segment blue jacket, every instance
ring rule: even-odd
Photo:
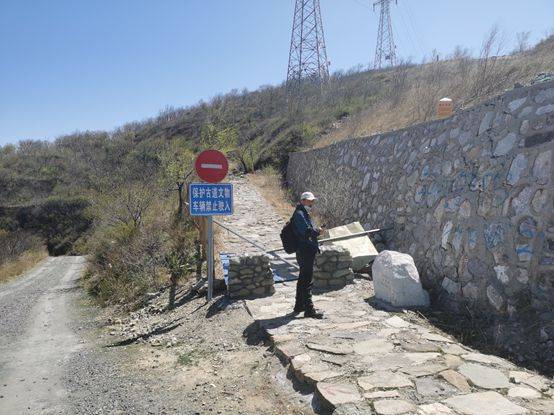
[[[319,246],[317,238],[319,236],[320,232],[318,228],[303,205],[298,204],[292,218],[295,233],[298,239],[298,250],[315,252],[319,252]]]

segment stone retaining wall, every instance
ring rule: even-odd
[[[231,298],[235,299],[264,297],[265,296],[271,295],[275,292],[273,276],[268,256],[260,255],[251,256],[246,255],[234,258],[231,258],[229,263],[228,282],[228,292]]]
[[[424,285],[451,307],[466,303],[475,309],[484,308],[488,314],[513,315],[530,306],[546,317],[554,305],[554,218],[553,213],[554,81],[512,90],[471,109],[463,111],[450,118],[417,125],[403,130],[340,142],[321,149],[291,154],[287,174],[288,184],[297,195],[306,190],[313,191],[319,199],[316,209],[334,225],[357,221],[371,228],[393,226],[395,230],[386,233],[388,248],[411,254],[415,260]],[[554,338],[554,331],[546,337]]]
[[[325,245],[321,247],[321,254],[317,255],[314,268],[313,283],[314,288],[323,289],[339,289],[343,287],[348,283],[352,281],[353,277],[352,265],[353,261],[351,255],[345,248],[335,245]]]

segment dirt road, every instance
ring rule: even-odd
[[[87,306],[84,296],[77,283],[85,267],[85,259],[81,257],[59,257],[47,259],[25,275],[10,283],[0,287],[0,384],[0,414],[105,414],[194,413],[181,406],[179,401],[157,391],[156,380],[146,375],[139,377],[131,370],[125,369],[131,360],[128,348],[109,348],[96,319],[99,311]]]
[[[202,298],[187,298],[185,289],[178,294],[179,307],[171,313],[160,312],[167,303],[167,292],[161,292],[153,301],[155,305],[120,318],[114,318],[111,310],[102,310],[93,306],[78,284],[85,267],[85,259],[81,257],[59,257],[48,259],[20,278],[0,287],[0,415],[69,414],[181,414],[312,414],[308,397],[293,390],[277,358],[270,354],[262,342],[242,337],[253,321],[241,303],[222,311],[218,307],[225,298],[219,296],[210,305]],[[127,338],[136,336],[143,330],[148,334],[145,338],[153,342],[125,342]]]

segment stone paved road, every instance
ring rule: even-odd
[[[320,413],[333,412],[343,414],[376,414],[384,415],[407,414],[430,415],[453,414],[487,415],[544,414],[554,413],[554,391],[551,380],[517,367],[512,363],[495,356],[485,355],[462,345],[433,327],[414,313],[391,313],[373,308],[370,300],[373,295],[372,282],[365,280],[356,280],[352,284],[340,290],[315,295],[315,305],[325,313],[325,319],[320,321],[294,317],[288,313],[293,309],[295,282],[276,284],[276,292],[272,297],[246,301],[249,312],[269,338],[274,350],[290,368],[295,380],[314,389],[314,404]],[[268,247],[279,247],[278,233],[283,222],[254,186],[243,179],[235,179],[235,215],[225,221],[230,227]],[[229,234],[223,237],[230,252],[257,252],[246,243]]]
[[[281,248],[280,233],[285,221],[263,197],[259,189],[244,178],[233,178],[231,182],[234,186],[234,212],[232,216],[217,219],[221,223],[261,246],[266,250]],[[263,251],[219,227],[220,239],[224,245],[226,252],[234,254],[259,254]],[[272,267],[278,270],[278,274],[290,277],[297,272],[287,264],[273,257]],[[282,251],[278,253],[288,261],[297,264],[294,255],[287,255]]]
[[[554,391],[552,381],[539,375],[519,368],[510,362],[495,356],[482,354],[455,342],[452,338],[427,324],[413,312],[395,314],[376,309],[370,305],[373,293],[371,282],[364,280],[357,280],[352,284],[340,290],[315,295],[316,306],[325,312],[325,320],[295,318],[288,314],[293,307],[295,283],[278,284],[276,293],[271,297],[247,301],[247,306],[253,317],[267,333],[275,351],[291,369],[297,381],[314,386],[315,392],[315,403],[322,412],[336,408],[336,413],[347,414],[463,414],[480,415],[547,414],[554,413]]]

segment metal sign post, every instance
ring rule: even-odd
[[[211,302],[213,295],[213,291],[214,269],[214,250],[213,225],[213,216],[207,216],[207,257],[208,285],[207,300]]]
[[[232,184],[226,183],[211,184],[207,183],[191,183],[189,186],[189,208],[191,216],[204,216],[207,220],[207,247],[206,247],[208,271],[208,288],[207,299],[211,302],[213,295],[214,267],[214,251],[213,216],[228,216],[233,214],[233,188]]]
[[[207,300],[211,302],[213,295],[214,269],[214,246],[213,223],[213,215],[232,215],[233,201],[231,184],[214,184],[220,182],[226,177],[229,167],[228,161],[224,154],[217,150],[205,150],[198,155],[195,161],[195,169],[199,177],[203,180],[212,184],[201,183],[191,184],[189,188],[189,207],[191,216],[205,216],[207,219],[207,245],[208,285]]]

